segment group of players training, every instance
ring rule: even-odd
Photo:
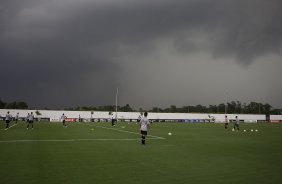
[[[147,119],[148,113],[146,112],[144,112],[144,116],[143,119],[140,115],[138,118],[138,121],[140,124],[141,141],[141,144],[144,145],[145,145],[146,136],[147,136],[149,128],[150,123],[148,117]],[[64,113],[63,113],[60,119],[61,119],[62,122],[64,127],[67,127],[65,122],[67,117],[66,117]],[[116,120],[113,115],[112,118],[112,126],[116,126],[115,125]]]
[[[239,130],[240,121],[238,117],[239,116],[235,116],[235,120],[236,119],[232,130],[236,130],[236,128],[238,132]],[[228,129],[229,120],[226,114],[225,116],[225,129]]]
[[[145,111],[143,119],[140,115],[138,118],[138,121],[140,124],[141,140],[141,144],[145,146],[145,142],[146,138],[149,128],[150,123],[147,117],[148,115],[147,111],[146,113]],[[26,118],[27,124],[27,128],[28,130],[30,125],[33,130],[33,126],[34,116],[32,111],[30,114],[29,112]],[[13,118],[9,111],[8,111],[5,118],[6,123],[6,127],[5,130],[9,129],[10,125],[10,123],[13,119]],[[239,128],[240,122],[238,118],[238,116],[234,117],[236,118],[233,129],[231,130],[236,130],[236,128],[239,132]],[[64,127],[67,127],[65,121],[67,117],[63,114],[62,113],[61,119]],[[226,114],[225,116],[225,129],[228,129],[229,120]],[[19,117],[19,113],[17,113],[15,117],[15,124],[17,124]]]
[[[32,111],[30,114],[29,112],[26,118],[27,124],[27,131],[29,128],[30,125],[33,130],[33,126],[34,116]],[[5,130],[8,130],[10,127],[10,123],[13,119],[13,116],[11,115],[9,111],[8,111],[5,117],[6,126]],[[19,118],[19,114],[18,112],[14,118],[15,122],[16,125],[18,122]]]

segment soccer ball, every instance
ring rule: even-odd
[[[246,130],[243,131],[246,132]]]
[[[171,131],[170,133],[169,131],[168,135],[172,135]]]
[[[251,132],[253,132],[253,129],[251,129]]]
[[[255,131],[258,132],[257,128]]]

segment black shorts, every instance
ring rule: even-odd
[[[10,120],[6,120],[7,125],[9,122],[10,124]]]
[[[147,135],[147,131],[145,131],[141,130],[141,135]]]
[[[29,123],[33,123],[33,121],[29,121]]]

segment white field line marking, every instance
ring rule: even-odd
[[[84,141],[135,141],[140,139],[63,139],[61,140],[12,140],[0,141],[0,143],[16,143],[33,142],[67,142]],[[147,138],[150,139],[159,139],[157,138]]]
[[[12,124],[14,125],[10,126],[9,127],[4,129],[5,130],[7,130],[17,125],[18,124]]]
[[[101,139],[97,138],[99,139],[69,139],[47,140],[12,140],[0,141],[0,143],[14,143],[23,142],[21,143],[28,142],[66,142],[83,141],[133,141],[140,140],[139,138],[131,139],[112,139],[114,138],[106,139]],[[133,134],[137,135],[141,135],[139,133],[122,130],[118,129],[105,127],[103,126],[91,125],[87,124],[83,124],[84,125],[107,129],[117,131]],[[165,138],[157,136],[149,135],[146,136],[150,136],[146,139],[154,140],[161,139],[165,139]],[[18,124],[15,124],[8,128],[10,128],[14,126]],[[79,123],[81,124],[83,123]]]
[[[116,131],[128,133],[138,135],[140,135],[140,133],[133,132],[119,129],[114,128],[110,128],[102,126],[94,125],[85,124],[83,125],[98,127],[98,128],[102,128]],[[156,139],[166,139],[163,137],[155,136],[153,135],[146,135],[149,137]]]

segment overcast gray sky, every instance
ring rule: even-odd
[[[0,2],[0,47],[1,77],[0,99],[7,102],[14,101],[25,101],[31,106],[37,108],[47,107],[52,108],[88,105],[93,106],[115,104],[115,90],[119,87],[119,105],[129,104],[136,108],[167,107],[171,105],[183,106],[200,104],[204,105],[224,103],[227,92],[229,101],[253,102],[270,103],[273,107],[282,108],[282,87],[281,83],[282,71],[282,0],[276,0],[47,0],[7,0]]]

